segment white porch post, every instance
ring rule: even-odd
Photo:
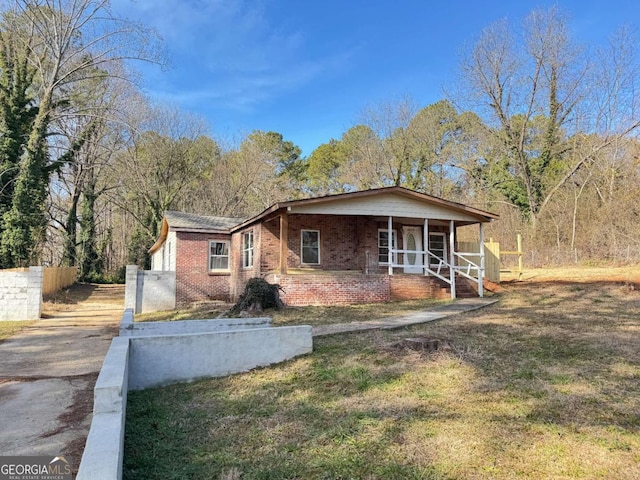
[[[393,259],[394,255],[391,250],[395,247],[398,247],[393,244],[393,227],[392,216],[388,216],[388,262],[389,260],[388,273],[389,275],[393,275],[393,266],[394,262]]]
[[[484,230],[483,223],[479,223],[480,261],[480,268],[478,274],[478,289],[479,297],[483,297],[483,280],[485,268],[485,259],[484,236]]]
[[[454,270],[455,262],[455,256],[454,252],[455,246],[455,222],[451,219],[449,227],[449,239],[450,261],[450,270],[451,292],[451,298],[454,299],[456,298],[456,291],[455,268]]]
[[[428,252],[429,248],[429,231],[428,218],[425,218],[424,223],[424,233],[423,238],[424,236],[423,242],[424,252],[425,252],[423,256],[424,258],[423,264],[424,268],[424,276],[428,275],[428,270],[430,267],[429,263],[430,259]]]

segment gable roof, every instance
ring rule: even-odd
[[[169,227],[177,231],[227,231],[233,227],[246,220],[246,217],[232,217],[210,216],[174,211],[166,211],[164,218],[167,220]]]
[[[158,250],[166,239],[170,227],[173,231],[206,233],[230,233],[230,229],[246,220],[246,217],[230,217],[210,216],[174,211],[166,211],[162,221],[160,236],[153,246],[149,250],[150,255]]]
[[[301,213],[348,214],[406,216],[413,216],[411,212],[404,215],[396,209],[397,205],[388,206],[388,211],[374,210],[388,199],[397,196],[412,203],[405,202],[405,207],[424,206],[421,213],[427,219],[434,212],[451,212],[446,217],[466,224],[489,222],[500,217],[496,214],[460,203],[439,198],[398,186],[387,187],[276,203],[259,214],[250,218],[224,217],[208,216],[167,210],[163,219],[160,236],[148,252],[152,254],[160,248],[166,239],[169,228],[175,231],[209,233],[220,233],[229,234],[253,224],[282,210]],[[368,205],[372,211],[363,214],[362,205]],[[358,208],[352,208],[350,214],[345,206],[358,206]]]
[[[232,231],[238,230],[256,222],[283,209],[294,213],[298,210],[305,213],[310,213],[313,206],[331,209],[333,205],[343,204],[347,202],[366,201],[391,195],[396,195],[411,200],[434,206],[442,210],[449,210],[473,219],[473,223],[480,223],[489,222],[500,217],[496,214],[460,203],[439,198],[398,186],[394,186],[354,192],[330,195],[305,199],[288,201],[277,203],[255,216],[233,227]],[[393,216],[400,216],[392,213],[388,213]],[[380,212],[381,216],[387,214]]]

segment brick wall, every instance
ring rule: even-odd
[[[378,269],[378,230],[387,228],[387,221],[376,221],[370,218],[348,216],[306,215],[291,214],[288,218],[288,267],[324,270],[322,274],[278,276],[289,288],[284,300],[291,305],[368,303],[392,299],[442,297],[447,295],[434,280],[427,277],[396,275],[390,280],[386,279],[386,267]],[[193,302],[211,300],[237,300],[249,278],[264,276],[278,271],[280,260],[280,218],[276,217],[233,234],[233,238],[227,235],[178,232],[176,254],[176,303],[180,307]],[[209,240],[231,240],[230,259],[230,271],[226,273],[210,273],[208,269]],[[320,266],[308,266],[301,263],[301,233],[303,229],[320,230]],[[249,230],[254,230],[254,268],[242,268],[242,234]],[[368,261],[370,275],[334,275],[325,271],[345,271],[364,272]],[[393,228],[398,230],[398,241],[402,242],[401,224],[394,224]],[[298,287],[293,282],[301,282]],[[430,231],[441,230],[436,227]]]
[[[260,233],[261,240],[260,245],[260,260],[259,258],[260,270],[263,272],[271,272],[277,270],[279,266],[280,251],[279,242],[280,220],[278,216],[261,224]]]
[[[286,305],[292,306],[315,305],[341,305],[384,302],[389,300],[389,276],[385,275],[335,274],[322,273],[318,274],[268,275],[267,280],[273,283],[279,283],[283,290],[281,297]]]
[[[232,264],[231,289],[230,294],[231,300],[235,302],[243,292],[246,284],[249,279],[256,277],[260,277],[261,267],[261,238],[262,238],[260,225],[255,225],[251,227],[232,234],[231,255],[232,259],[231,266]],[[242,261],[243,234],[253,231],[254,241],[254,258],[252,267],[243,268]]]
[[[176,263],[176,306],[184,306],[191,303],[209,300],[230,300],[231,294],[230,273],[210,273],[208,268],[209,258],[209,240],[231,240],[229,235],[177,232]],[[234,256],[230,255],[230,267],[234,269]]]
[[[368,218],[345,216],[313,215],[297,215],[293,214],[288,216],[288,250],[287,267],[292,268],[314,268],[320,270],[351,270],[364,271],[367,261],[367,251],[371,260],[377,262],[378,234],[378,229],[386,227],[386,222],[377,222]],[[264,273],[277,271],[279,267],[280,249],[279,243],[280,231],[280,218],[276,217],[263,223],[261,227],[262,236],[260,269]],[[301,261],[301,230],[320,230],[320,266],[303,265]]]
[[[413,275],[408,274],[404,275],[394,275],[389,277],[390,281],[390,299],[393,301],[417,299],[436,298],[443,299],[450,298],[450,293],[437,278],[433,277],[427,277],[420,275]]]

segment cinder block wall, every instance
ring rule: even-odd
[[[0,320],[5,321],[35,320],[40,318],[41,312],[43,273],[44,267],[31,267],[26,271],[0,271]]]
[[[125,308],[130,308],[136,313],[143,313],[174,309],[176,305],[176,273],[172,271],[139,271],[137,265],[128,265],[126,271],[125,302]]]

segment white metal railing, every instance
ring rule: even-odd
[[[451,265],[447,262],[430,251],[414,250],[390,249],[389,254],[392,268],[403,268],[407,267],[422,268],[425,275],[428,273],[440,279],[448,284],[452,283],[450,277],[446,277],[444,273],[449,273],[451,269]],[[411,254],[422,255],[422,265],[410,265],[403,263],[398,263],[399,254],[406,255]],[[431,259],[438,261],[433,263],[434,269],[432,267]],[[443,272],[443,270],[449,270],[449,272]]]
[[[389,249],[389,256],[390,264],[385,264],[386,267],[395,268],[403,268],[407,267],[422,268],[424,275],[430,274],[438,278],[448,284],[453,286],[452,274],[458,273],[460,275],[478,283],[478,291],[482,292],[482,278],[484,274],[484,269],[482,266],[482,254],[477,252],[453,252],[454,257],[457,261],[458,265],[452,265],[447,261],[428,250],[425,251],[419,250]],[[397,262],[401,255],[410,255],[408,254],[422,255],[422,265],[411,265]],[[479,257],[479,264],[471,260],[471,257]],[[461,266],[460,263],[466,263]]]
[[[455,271],[462,276],[478,283],[478,291],[481,297],[482,295],[482,279],[483,275],[482,260],[483,255],[481,253],[471,252],[454,252],[454,256],[458,259],[458,266],[454,267]],[[469,257],[479,257],[480,261],[479,260],[480,265],[473,262]],[[467,264],[465,265],[460,265],[461,260]],[[475,271],[475,276],[471,274],[474,269]]]

